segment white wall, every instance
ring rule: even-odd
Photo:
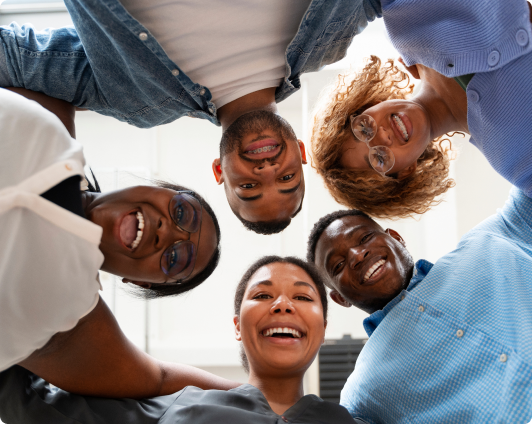
[[[231,212],[226,202],[222,187],[215,185],[210,163],[217,155],[221,130],[205,121],[188,118],[154,129],[141,130],[91,112],[80,112],[77,118],[77,137],[84,145],[87,159],[99,176],[104,190],[140,182],[132,174],[114,171],[122,168],[141,176],[153,176],[174,181],[197,190],[209,201],[219,218],[222,230],[222,258],[218,268],[210,279],[193,291],[179,298],[164,299],[146,303],[129,297],[110,276],[104,277],[104,297],[112,307],[124,331],[138,345],[157,357],[204,367],[229,378],[244,381],[246,377],[239,368],[238,345],[234,339],[232,303],[235,286],[247,266],[261,255],[272,254],[305,256],[307,234],[313,224],[324,214],[340,209],[328,194],[316,173],[307,165],[307,187],[303,211],[293,221],[292,225],[280,235],[260,236],[245,230]],[[382,224],[395,229],[401,233],[415,259],[424,258],[433,261],[453,248],[464,233],[502,205],[510,186],[491,169],[481,154],[465,140],[457,140],[462,150],[452,169],[458,186],[446,195],[444,203],[418,220],[409,219]],[[292,123],[299,137],[306,141],[311,107],[325,83],[332,81],[341,69],[361,66],[361,57],[373,53],[385,57],[398,57],[387,41],[380,22],[373,24],[355,40],[345,60],[320,72],[303,76],[302,81],[305,88],[279,105],[280,113]],[[361,324],[365,314],[352,308],[347,310],[332,303],[326,338],[340,338],[344,333],[356,338],[366,337]],[[14,15],[19,22],[35,22],[37,28],[69,24],[68,14]],[[0,25],[10,22],[13,15],[0,15]],[[315,384],[308,383],[307,390],[315,391]]]

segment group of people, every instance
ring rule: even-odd
[[[75,26],[36,32],[31,25],[0,27],[0,157],[0,417],[5,423],[245,423],[447,423],[490,422],[529,423],[532,419],[532,220],[531,106],[532,32],[530,5],[524,0],[376,0],[214,1],[64,0]],[[342,59],[354,37],[376,18],[382,18],[402,65],[372,56],[362,70],[345,73],[323,95],[313,121],[309,158],[336,202],[348,207],[320,218],[310,233],[306,258],[266,256],[252,264],[236,287],[234,306],[235,335],[242,346],[242,362],[250,378],[244,386],[187,365],[160,361],[139,350],[126,338],[99,293],[98,270],[116,274],[147,298],[182,294],[208,279],[220,261],[220,229],[214,210],[195,190],[163,181],[105,193],[85,177],[82,147],[75,139],[75,108],[92,110],[142,128],[165,124],[184,116],[206,119],[223,128],[219,156],[211,164],[217,184],[223,185],[230,208],[246,228],[265,236],[284,230],[301,209],[306,187],[302,167],[307,162],[306,149],[287,121],[277,114],[277,104],[300,88],[300,76]],[[399,233],[381,227],[373,218],[401,218],[427,212],[454,183],[449,177],[451,142],[444,137],[456,131],[468,134],[496,171],[515,186],[504,208],[466,234],[455,249],[433,264],[424,260],[414,261]],[[340,406],[303,393],[303,378],[325,338],[328,298],[345,307],[354,306],[370,314],[363,322],[369,338],[342,392]],[[421,80],[414,93],[409,77]]]

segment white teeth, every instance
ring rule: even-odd
[[[249,151],[245,153],[252,154],[256,154],[264,152],[268,152],[276,148],[278,146],[264,146],[266,147],[259,148],[252,151]]]
[[[133,242],[131,246],[132,249],[134,249],[139,245],[142,238],[144,225],[144,219],[142,214],[139,210],[136,215],[136,217],[139,223],[138,226],[137,236],[135,240]]]
[[[408,141],[409,137],[408,138],[408,133],[404,124],[400,117],[396,115],[392,115],[393,118],[395,122],[401,131],[404,139],[406,141]]]
[[[384,265],[385,261],[386,260],[382,259],[378,261],[366,272],[366,273],[364,277],[364,282],[366,282],[380,266]]]
[[[302,336],[300,332],[292,328],[285,327],[283,328],[271,328],[263,331],[263,335],[266,337],[270,337],[274,334],[291,334],[296,338],[301,338]]]

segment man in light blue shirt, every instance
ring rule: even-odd
[[[343,306],[356,306],[371,314],[363,323],[369,339],[357,361],[355,369],[342,391],[341,402],[353,415],[372,423],[390,422],[397,423],[529,423],[532,415],[532,200],[514,187],[504,208],[466,234],[455,249],[433,264],[421,259],[415,265],[399,234],[391,229],[384,230],[368,216],[356,210],[339,211],[324,217],[315,225],[309,239],[308,259],[326,271],[330,278],[331,298]]]
[[[343,58],[354,36],[381,14],[379,0],[309,0],[265,2],[259,0],[224,2],[210,0],[165,2],[153,0],[149,2],[129,0],[65,0],[75,26],[37,32],[30,26],[12,25],[0,28],[0,86],[25,87],[143,128],[165,124],[184,116],[205,119],[224,128],[219,157],[212,164],[217,183],[223,184],[231,209],[247,228],[262,234],[281,232],[300,210],[305,190],[302,166],[306,161],[303,143],[298,141],[290,124],[278,115],[276,104],[300,89],[300,75],[316,71]],[[279,64],[273,69],[268,68],[272,62]],[[230,79],[217,78],[222,73]],[[274,43],[280,32],[284,36]],[[239,74],[235,81],[228,77]]]

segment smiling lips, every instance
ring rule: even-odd
[[[392,114],[391,117],[392,117],[392,121],[399,134],[400,134],[405,142],[408,141],[410,137],[408,128],[407,127],[407,123],[410,127],[410,123],[407,117],[402,114]]]
[[[383,269],[383,265],[386,263],[385,259],[381,259],[371,266],[364,276],[363,281],[365,284],[370,278],[374,277],[377,277],[381,273]]]
[[[143,214],[139,211],[131,213],[124,218],[120,226],[120,236],[123,243],[128,247],[134,250],[139,245],[143,235],[144,225],[144,219]]]
[[[302,333],[297,330],[293,328],[285,327],[277,327],[275,328],[270,328],[263,331],[262,334],[265,337],[281,337],[296,338],[300,338],[302,337]]]
[[[273,157],[279,152],[280,145],[276,140],[272,139],[266,139],[254,142],[246,146],[244,153],[249,157],[255,159],[261,159]]]

